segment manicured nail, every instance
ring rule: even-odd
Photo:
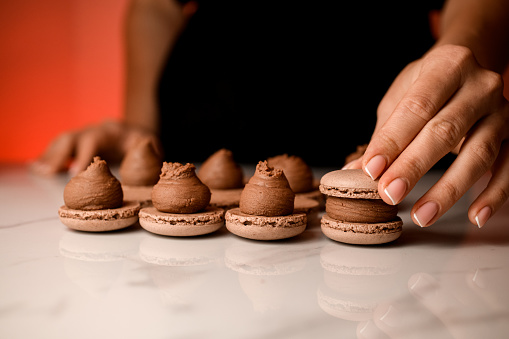
[[[375,323],[374,320],[369,319],[371,320],[362,321],[358,323],[357,328],[357,338],[388,338],[382,331]]]
[[[478,287],[482,289],[486,289],[489,282],[489,280],[488,280],[484,269],[476,269],[476,270],[471,279],[472,279],[472,282]]]
[[[398,312],[392,305],[388,305],[383,313],[379,319],[381,322],[391,327],[396,327],[400,324],[398,318],[399,313]]]
[[[411,292],[422,300],[431,299],[436,293],[439,287],[437,280],[430,275],[426,273],[418,273],[412,276],[411,276],[408,282],[408,285]]]
[[[406,182],[402,179],[400,178],[396,178],[398,179],[394,179],[384,190],[384,193],[389,197],[392,202],[393,206],[397,204],[401,201],[405,194],[407,190],[407,186]]]
[[[482,228],[489,218],[490,218],[491,214],[491,208],[488,206],[483,207],[478,213],[475,218],[477,224],[479,228]]]
[[[375,180],[380,176],[382,172],[385,168],[387,163],[384,157],[380,155],[377,155],[372,158],[369,161],[365,166],[364,169],[367,174],[374,180]]]
[[[349,167],[353,164],[355,160],[353,161],[352,161],[348,163],[341,168],[341,170],[348,169],[349,169]]]
[[[414,214],[414,218],[421,227],[423,227],[427,226],[430,221],[434,218],[438,211],[438,206],[436,202],[432,201],[428,201],[419,208]]]

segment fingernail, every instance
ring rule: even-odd
[[[384,190],[384,193],[389,197],[392,202],[393,206],[399,203],[402,199],[407,190],[407,186],[405,181],[400,178],[396,178],[398,179],[394,179]]]
[[[422,300],[429,299],[434,296],[439,287],[438,283],[435,278],[428,274],[424,273],[418,273],[412,276],[411,276],[408,282],[408,285],[411,292]]]
[[[380,155],[377,155],[370,159],[370,161],[365,165],[364,169],[367,173],[373,180],[377,179],[385,168],[387,163],[384,157]]]
[[[482,228],[489,218],[490,218],[491,214],[491,208],[488,206],[483,207],[478,213],[475,218],[477,224],[479,228]]]
[[[419,208],[413,215],[415,220],[416,220],[420,227],[424,227],[434,218],[438,211],[438,206],[436,202],[432,201],[428,201]]]
[[[355,160],[353,161],[352,161],[348,163],[341,168],[341,170],[349,169],[349,168]]]
[[[396,327],[399,323],[398,318],[398,311],[392,305],[388,305],[386,309],[383,313],[379,319],[382,322],[387,325],[392,327]]]
[[[482,289],[488,288],[487,287],[487,282],[486,275],[484,272],[484,270],[476,269],[476,271],[473,276],[472,278],[472,282],[478,287]]]
[[[357,332],[357,338],[362,339],[371,339],[376,338],[380,339],[385,338],[389,338],[382,331],[374,322],[372,319],[369,320],[358,322],[356,334]]]

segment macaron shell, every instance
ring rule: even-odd
[[[305,213],[296,213],[284,216],[275,216],[273,217],[249,215],[241,212],[239,208],[235,208],[227,211],[225,217],[225,223],[228,230],[235,235],[246,238],[256,240],[276,240],[290,238],[298,235],[305,231],[307,223],[307,218]]]
[[[377,306],[374,302],[358,303],[360,302],[355,303],[348,300],[342,300],[329,295],[330,294],[329,289],[323,284],[318,288],[317,293],[318,305],[324,312],[336,318],[357,322],[366,321],[373,318],[373,309]]]
[[[399,217],[396,220],[384,223],[359,223],[343,222],[330,218],[327,214],[323,214],[321,221],[321,228],[323,233],[329,238],[336,241],[351,244],[367,245],[388,243],[397,239],[401,235],[403,222]]]
[[[153,207],[148,207],[140,210],[139,216],[140,220],[140,225],[146,230],[152,233],[168,236],[194,236],[208,234],[218,230],[224,225],[224,210],[219,208],[209,207],[202,212],[187,214],[166,213],[160,211]]]
[[[125,201],[122,207],[115,209],[109,209],[89,211],[71,209],[66,206],[61,206],[58,212],[60,219],[64,225],[75,230],[91,232],[103,232],[121,229],[132,225],[138,221],[138,213],[140,209],[140,204],[137,202],[129,201]]]
[[[363,199],[382,199],[378,192],[378,180],[373,180],[360,169],[347,169],[345,170],[338,170],[327,173],[321,179],[319,188],[322,193],[329,196]]]

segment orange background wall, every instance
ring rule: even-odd
[[[61,132],[99,122],[106,118],[118,119],[121,115],[123,98],[122,23],[128,0],[0,0],[0,162],[21,162],[37,158],[51,140]],[[506,85],[505,96],[509,98],[509,86]],[[509,83],[509,72],[505,72],[506,84]]]
[[[19,162],[35,159],[52,139],[61,132],[101,121],[105,118],[117,119],[121,116],[123,83],[122,36],[123,17],[128,0],[16,0],[12,1],[0,1],[0,161]]]

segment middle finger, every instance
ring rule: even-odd
[[[487,111],[487,96],[476,88],[476,82],[472,81],[461,87],[442,110],[426,124],[416,137],[391,165],[380,179],[379,190],[383,199],[387,203],[397,204],[403,199],[425,173],[444,156],[448,153],[457,145],[473,126]]]

